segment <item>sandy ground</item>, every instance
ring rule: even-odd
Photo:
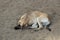
[[[0,0],[0,40],[60,40],[60,0]],[[51,26],[49,27],[53,30],[50,32],[49,31],[45,29],[41,30],[35,32],[31,30],[27,30],[27,29],[22,31],[20,30],[14,30],[15,25],[16,26],[18,18],[18,16],[20,16],[26,12],[30,12],[32,10],[37,10],[42,11],[51,15],[53,15],[52,18],[53,18],[52,21],[53,21]]]

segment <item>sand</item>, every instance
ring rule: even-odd
[[[0,0],[0,40],[60,40],[60,0]],[[52,17],[52,25],[51,23],[50,28],[53,30],[51,32],[45,29],[37,31],[29,30],[28,29],[22,30],[14,30],[14,28],[17,24],[18,17],[22,15],[27,12],[27,13],[31,11],[34,11],[32,10],[37,10],[50,14]]]

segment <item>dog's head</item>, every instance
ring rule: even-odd
[[[18,23],[21,27],[26,26],[27,26],[27,14],[25,14],[21,16],[18,22]]]

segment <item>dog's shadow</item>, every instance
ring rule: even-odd
[[[32,26],[33,25],[28,25],[28,27],[24,27],[22,29],[20,25],[18,25],[13,28],[16,30],[23,30],[27,29],[32,30],[32,29],[32,28],[28,28]],[[51,28],[49,28],[51,24],[47,25],[46,29],[49,31],[51,31]],[[40,31],[38,30],[34,30],[33,28],[34,32],[35,31]],[[43,27],[41,30],[43,30],[45,28]],[[38,27],[37,26],[37,28],[38,28]]]

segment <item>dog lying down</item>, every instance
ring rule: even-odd
[[[30,14],[26,13],[19,18],[18,23],[18,24],[15,28],[16,30],[26,28],[30,29],[34,29],[39,30],[45,27],[47,29],[50,31],[52,30],[49,28],[49,26],[51,23],[51,19],[49,15],[45,13],[38,11],[32,11]]]

